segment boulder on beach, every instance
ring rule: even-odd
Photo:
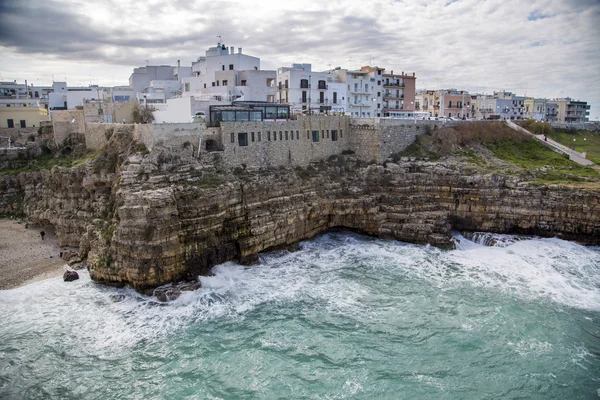
[[[63,279],[66,282],[70,282],[79,279],[79,276],[77,272],[76,271],[68,270],[64,272]]]

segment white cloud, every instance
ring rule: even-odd
[[[534,0],[526,3],[516,0],[347,1],[329,2],[306,0],[299,2],[264,1],[106,0],[97,2],[56,0],[24,0],[10,4],[0,1],[0,49],[3,55],[0,68],[3,80],[12,79],[49,82],[53,73],[77,84],[94,80],[102,84],[125,84],[133,67],[149,62],[175,64],[179,58],[186,65],[219,40],[215,37],[220,34],[226,44],[244,48],[244,52],[260,57],[264,68],[274,69],[295,62],[310,62],[316,70],[339,66],[352,68],[371,63],[397,71],[416,72],[418,87],[454,87],[491,92],[502,88],[522,94],[550,97],[569,96],[591,102],[593,119],[600,114],[600,3],[594,0]]]

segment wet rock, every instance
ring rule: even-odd
[[[201,285],[200,281],[195,281],[191,282],[186,282],[178,284],[178,287],[180,291],[193,291],[198,290],[201,286]]]
[[[77,272],[76,271],[68,270],[64,272],[63,279],[65,282],[69,282],[80,279],[79,278],[79,276]]]
[[[124,300],[125,298],[125,296],[123,295],[111,295],[109,297],[111,301],[117,303],[115,302],[120,302]]]
[[[156,288],[153,293],[153,294],[159,301],[164,302],[172,301],[177,299],[181,294],[181,292],[177,286],[173,285],[166,285]]]

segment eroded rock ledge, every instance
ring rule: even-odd
[[[212,266],[230,260],[248,264],[255,262],[259,252],[290,245],[333,228],[348,228],[381,237],[451,248],[451,230],[489,231],[499,233],[519,233],[561,237],[586,243],[600,243],[600,191],[531,184],[497,174],[480,175],[470,166],[420,161],[381,165],[362,165],[352,156],[339,156],[313,167],[264,171],[225,173],[205,168],[190,159],[160,160],[161,153],[133,156],[113,174],[96,171],[90,166],[0,177],[0,213],[24,213],[29,219],[54,225],[63,245],[78,246],[82,255],[87,255],[91,278],[109,284],[128,284],[142,290],[207,273]]]

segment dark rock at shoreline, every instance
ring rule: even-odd
[[[76,271],[68,270],[64,272],[63,279],[65,282],[69,282],[80,279],[79,278],[79,276],[77,272]]]

